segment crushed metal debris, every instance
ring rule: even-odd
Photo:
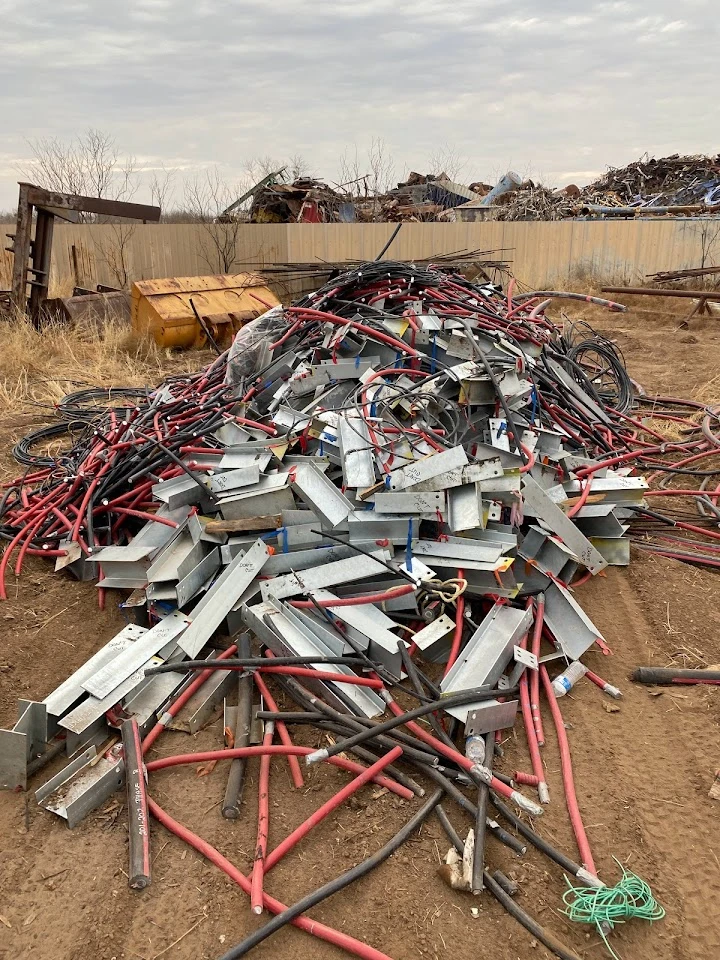
[[[590,648],[611,652],[576,597],[581,584],[611,564],[628,564],[631,538],[643,549],[717,567],[717,493],[667,489],[665,482],[718,451],[717,412],[675,399],[636,396],[617,347],[584,324],[560,329],[545,312],[563,291],[519,292],[465,279],[450,267],[378,261],[355,266],[288,308],[274,307],[239,330],[232,346],[198,374],[170,377],[154,389],[83,390],[58,404],[59,422],[27,436],[14,450],[25,472],[5,487],[0,513],[7,546],[0,562],[0,595],[13,559],[18,576],[28,555],[53,557],[59,571],[96,583],[101,605],[109,590],[122,590],[128,625],[42,701],[20,700],[16,727],[0,732],[0,781],[5,788],[23,788],[45,763],[64,751],[69,762],[35,792],[36,801],[74,826],[127,782],[131,840],[130,883],[139,890],[151,882],[148,814],[213,861],[249,894],[253,910],[277,915],[223,957],[238,958],[289,921],[363,958],[386,955],[303,914],[378,865],[435,812],[452,846],[445,865],[452,887],[491,894],[537,939],[562,958],[577,956],[514,901],[512,881],[485,866],[485,845],[498,842],[515,858],[531,844],[580,885],[570,892],[586,907],[590,888],[604,891],[576,799],[559,696],[588,682],[616,700],[622,692],[580,663]],[[290,908],[267,893],[266,874],[322,818],[370,780],[408,803],[408,824],[376,854]],[[181,764],[232,760],[222,808],[225,817],[241,816],[246,765],[260,757],[257,839],[249,876],[169,815],[151,797],[153,771]],[[355,778],[279,844],[268,797],[272,756],[286,758],[295,787],[303,786],[303,763],[328,762]],[[559,851],[521,817],[539,817],[551,799],[542,758],[541,687],[560,743],[565,794],[578,853]],[[223,704],[225,742],[213,751],[150,759],[149,750],[163,730],[193,733]],[[498,735],[516,726],[525,731],[533,769],[510,778],[497,769]],[[663,913],[640,880],[626,873],[613,891],[631,915],[657,920]],[[690,497],[701,514],[694,524],[647,507],[652,495]],[[671,443],[642,421],[643,413],[686,426],[688,438]],[[302,725],[323,735],[321,750],[295,745],[290,731]],[[270,684],[281,689],[291,709],[279,710]],[[460,828],[461,812],[470,813],[475,829]],[[592,299],[611,310],[625,309],[609,300]]]

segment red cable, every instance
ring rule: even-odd
[[[265,864],[265,872],[269,871],[281,859],[305,836],[321,821],[361,787],[370,781],[377,774],[403,754],[402,746],[397,746],[349,783],[318,809],[306,820],[299,826],[266,857]]]
[[[455,626],[451,648],[447,663],[444,672],[445,677],[457,659],[460,649],[464,623],[464,615],[465,603],[464,594],[461,594],[456,601]],[[464,568],[457,568],[457,575],[459,579],[464,578]]]
[[[279,712],[277,704],[272,694],[259,672],[255,672],[253,678],[266,704],[268,709],[274,712]],[[297,756],[288,755],[288,763],[295,788],[299,789],[304,786],[304,780],[299,762]],[[276,721],[276,728],[281,741],[285,746],[293,746],[293,742],[288,731],[286,724],[281,721]]]
[[[142,751],[144,756],[171,719],[177,714],[193,695],[213,674],[213,670],[207,669],[198,675],[167,709],[155,725],[146,735],[143,740]],[[225,650],[220,653],[216,659],[226,659],[233,656],[237,651],[237,645],[233,644]]]
[[[172,766],[221,760],[262,756],[264,752],[273,755],[303,757],[315,752],[312,748],[299,746],[273,745],[267,748],[262,745],[171,756],[147,762],[147,772],[168,768]],[[405,799],[413,799],[414,795],[412,791],[402,786],[384,775],[374,776],[372,781]],[[366,769],[363,765],[340,756],[334,756],[326,759],[326,762],[351,773],[361,773]],[[145,742],[142,747],[145,753]]]
[[[262,913],[263,903],[264,863],[267,849],[269,830],[269,802],[270,766],[271,756],[267,752],[261,756],[258,784],[258,805],[257,838],[251,877],[251,906],[252,912],[258,915]],[[274,724],[270,722],[265,724],[265,733],[263,739],[263,747],[271,747],[274,734]]]
[[[567,513],[567,517],[572,519],[580,512],[586,503],[590,493],[592,481],[592,477],[588,477],[585,481],[581,481],[581,493],[576,502]]]
[[[540,680],[539,671],[531,671],[529,682],[530,703],[532,720],[538,747],[544,746],[545,740],[544,731],[540,709],[540,692],[539,688]],[[532,639],[531,651],[539,662],[544,619],[544,596],[540,595],[535,602],[535,620]]]
[[[291,308],[285,311],[294,315],[300,313],[313,320],[319,320],[323,322],[330,322],[340,326],[350,326],[362,332],[371,338],[387,344],[412,356],[419,356],[418,351],[410,347],[404,342],[356,321],[338,317],[332,314],[308,308]]]
[[[525,669],[521,677],[519,685],[521,709],[535,783],[530,785],[538,787],[538,792],[541,803],[549,803],[549,794],[532,715],[529,685],[528,672],[532,675],[538,672]],[[527,649],[528,634],[520,640],[519,646],[523,649]],[[516,775],[515,779],[519,783],[525,783]]]
[[[208,860],[224,872],[249,895],[251,883],[237,868],[209,843],[172,818],[152,799],[148,798],[150,812],[164,827],[195,849]],[[299,917],[290,922],[295,926],[365,960],[392,960],[387,955],[343,933],[307,917]],[[285,911],[287,906],[269,895],[263,893],[263,903],[268,910],[275,914]]]
[[[563,783],[569,817],[577,843],[582,865],[592,874],[596,875],[596,869],[579,808],[574,783],[569,743],[560,708],[557,702],[547,670],[544,665],[540,665],[540,671],[547,700],[549,704],[556,731],[560,753]]]
[[[416,591],[417,587],[413,583],[391,588],[382,592],[352,597],[335,598],[331,600],[303,601],[288,601],[292,607],[303,609],[314,608],[318,605],[323,608],[353,606],[374,603],[381,603]]]
[[[298,666],[287,665],[283,666],[264,666],[253,668],[267,674],[276,674],[312,678],[318,680],[345,683],[358,686],[363,686],[378,690],[383,688],[383,682],[378,679],[319,670]],[[242,666],[230,669],[243,670]]]

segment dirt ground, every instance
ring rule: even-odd
[[[720,689],[705,687],[658,691],[630,684],[627,676],[637,664],[701,666],[720,663],[717,575],[645,554],[579,588],[578,597],[603,633],[614,655],[590,654],[587,664],[625,692],[618,711],[591,683],[581,682],[561,703],[569,733],[580,805],[601,876],[613,884],[620,874],[613,857],[646,879],[668,914],[654,926],[636,920],[615,930],[611,944],[622,960],[709,960],[720,955],[720,803],[707,797],[720,757]],[[139,895],[128,890],[126,817],[122,792],[71,832],[61,820],[37,807],[31,795],[0,793],[0,957],[33,960],[214,960],[261,921],[250,914],[247,898],[227,877],[155,823],[152,831],[153,885]],[[315,909],[311,915],[364,940],[396,960],[427,958],[518,960],[550,956],[486,894],[478,898],[449,890],[436,873],[448,845],[434,817],[411,842],[369,877]],[[12,725],[18,697],[42,698],[123,625],[115,597],[104,613],[97,610],[94,586],[70,582],[35,560],[0,609],[0,725]],[[621,345],[633,376],[648,390],[690,396],[717,375],[720,358],[720,321],[701,317],[679,330],[677,318],[649,313],[586,315]],[[267,889],[289,904],[378,848],[410,815],[420,801],[403,801],[368,787],[331,816],[267,877]],[[257,768],[253,765],[245,793],[245,817],[231,824],[219,815],[226,775],[222,765],[200,779],[192,766],[152,774],[150,791],[160,804],[248,872],[254,843]],[[564,887],[562,872],[532,850],[521,860],[490,839],[487,853],[491,868],[501,867],[521,885],[518,902],[584,958],[595,960],[607,954],[596,932],[569,922],[559,911]],[[348,779],[334,770],[312,767],[303,790],[294,791],[285,761],[273,761],[271,784],[271,847]],[[547,714],[548,743],[543,754],[553,802],[534,827],[573,857],[577,856],[562,794],[556,740]],[[258,958],[335,960],[342,951],[288,927],[253,952]],[[168,731],[159,741],[153,756],[220,746],[223,731],[219,720],[194,737]],[[530,767],[519,730],[507,739],[501,769],[508,773]],[[1,442],[3,471],[15,472]],[[471,825],[452,809],[458,830]],[[5,425],[3,436],[18,432],[19,424]]]

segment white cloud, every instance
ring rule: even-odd
[[[0,209],[12,206],[15,196],[14,159],[28,155],[26,140],[41,136],[69,138],[92,125],[113,134],[124,153],[142,156],[148,169],[163,165],[191,173],[216,163],[235,181],[251,157],[305,155],[315,173],[334,179],[344,148],[357,144],[361,157],[373,137],[384,138],[397,163],[420,169],[438,148],[450,143],[467,161],[463,177],[486,180],[510,164],[527,172],[542,171],[562,184],[570,167],[574,177],[631,161],[641,152],[717,152],[718,102],[697,92],[711,89],[716,79],[717,28],[711,0],[686,0],[681,12],[672,0],[654,0],[651,13],[641,0],[604,0],[579,6],[575,0],[316,0],[312,5],[289,0],[133,0],[123,5],[61,0],[0,0],[0,113],[4,122],[0,163]]]

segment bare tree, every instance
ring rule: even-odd
[[[720,224],[714,220],[704,219],[700,223],[698,231],[701,249],[701,258],[700,267],[703,268],[716,265],[715,256],[715,249],[720,239]]]
[[[336,186],[344,188],[349,188],[348,192],[359,196],[363,192],[367,197],[368,191],[369,167],[365,167],[361,170],[357,146],[355,146],[351,155],[346,147],[338,162],[338,178]]]
[[[395,168],[395,163],[383,138],[373,138],[368,151],[368,163],[371,173],[371,188],[375,195],[385,193],[392,188]]]
[[[291,181],[311,176],[311,168],[309,163],[306,158],[299,154],[294,154],[288,160],[286,166],[286,174]]]
[[[105,264],[116,286],[121,289],[128,289],[132,278],[131,261],[131,243],[138,225],[137,222],[117,220],[107,225],[108,237],[100,236],[96,239],[97,258],[100,262]]]
[[[241,221],[235,218],[229,218],[226,222],[218,223],[218,219],[243,190],[232,187],[224,180],[217,167],[205,171],[204,175],[197,175],[185,183],[184,202],[194,221],[202,224],[205,228],[200,243],[201,257],[211,271],[223,273],[229,273],[237,258]]]
[[[162,163],[159,170],[154,170],[150,179],[149,187],[151,204],[160,207],[161,211],[165,210],[171,201],[174,193],[174,183],[176,174],[176,170],[166,168]]]
[[[468,164],[455,145],[447,144],[437,148],[427,159],[428,169],[428,173],[435,175],[445,173],[451,181],[457,181]]]
[[[116,141],[107,133],[89,127],[86,132],[67,142],[51,137],[40,138],[27,141],[33,156],[25,165],[18,165],[17,170],[21,176],[39,186],[60,192],[118,200],[130,200],[138,190],[134,157],[121,158]],[[93,219],[91,215],[82,215],[87,220]]]
[[[373,138],[363,159],[360,155],[357,146],[353,147],[352,152],[346,149],[339,159],[338,166],[338,179],[336,185],[352,195],[373,198],[373,218],[378,217],[381,209],[379,197],[392,188],[395,169],[395,164],[386,144],[382,138]]]

